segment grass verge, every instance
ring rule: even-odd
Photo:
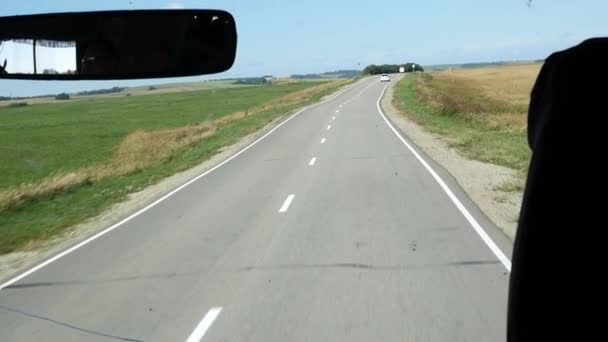
[[[79,103],[26,107],[34,112],[24,113],[25,108],[15,108],[0,130],[5,131],[19,125],[26,128],[21,134],[31,134],[34,141],[38,138],[38,148],[51,149],[58,153],[50,157],[54,164],[66,163],[65,167],[48,168],[44,175],[33,174],[21,175],[16,170],[11,181],[5,180],[0,195],[0,254],[31,249],[67,230],[74,225],[98,214],[113,204],[126,199],[128,194],[139,190],[175,173],[196,165],[216,154],[221,148],[237,142],[241,137],[258,130],[267,124],[299,107],[315,102],[350,82],[350,80],[322,83],[304,83],[266,87],[239,88],[175,94],[95,101],[90,104]],[[22,153],[37,146],[32,141],[21,149],[17,138],[9,146]],[[70,132],[73,139],[69,142],[61,137],[56,142],[51,135],[58,132]],[[2,157],[13,162],[12,169],[21,169],[20,158]],[[100,131],[87,131],[91,125],[98,127]],[[41,140],[50,142],[52,146],[40,145]],[[92,150],[95,155],[82,156]],[[78,118],[78,112],[88,113]],[[83,151],[81,144],[88,145]]]
[[[453,77],[450,73],[434,74],[419,74],[405,76],[395,87],[394,106],[410,118],[430,131],[441,136],[462,155],[468,158],[511,168],[519,171],[524,176],[529,162],[530,152],[527,142],[526,129],[526,120],[527,106],[519,102],[502,99],[490,95],[474,79],[462,77]],[[520,89],[524,93],[527,89]]]

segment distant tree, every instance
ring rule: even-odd
[[[479,63],[467,63],[461,64],[461,67],[464,68],[476,68],[494,66],[499,66],[507,64],[507,62],[483,62]]]
[[[11,103],[7,106],[10,108],[24,107],[28,106],[28,103],[26,102],[18,102],[14,103]]]
[[[423,67],[418,64],[414,63],[407,63],[403,66],[405,67],[405,72],[415,72],[419,71],[423,72],[424,71]]]
[[[401,66],[405,68],[405,72],[424,71],[424,69],[419,64],[413,63],[406,63],[401,65],[395,64],[374,65],[374,64],[368,66],[361,72],[364,74],[372,75],[394,73],[398,73]]]
[[[150,91],[151,91],[158,89],[154,86],[149,86],[148,89]]]
[[[320,74],[294,74],[290,76],[290,78],[295,79],[318,79],[322,77]]]
[[[69,94],[65,93],[61,93],[55,96],[56,101],[57,100],[69,100],[70,98]]]
[[[242,85],[263,85],[267,84],[267,80],[263,77],[252,77],[250,78],[245,78],[237,79],[237,80],[233,82],[233,84]]]
[[[86,91],[82,91],[77,93],[77,95],[82,96],[91,95],[95,95],[113,93],[117,93],[121,92],[127,88],[121,87],[113,87],[111,88]]]
[[[349,78],[357,76],[361,74],[361,71],[357,70],[335,70],[337,71],[323,72],[325,73],[298,74],[294,74],[289,77],[295,79],[315,79],[332,78],[330,79],[337,78]]]
[[[53,69],[44,69],[43,72],[43,74],[59,74],[59,72],[57,70]]]

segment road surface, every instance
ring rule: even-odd
[[[332,99],[297,114],[241,154],[105,234],[98,237],[0,290],[0,341],[408,341],[504,341],[506,326],[506,305],[509,265],[497,257],[496,250],[510,256],[511,244],[478,210],[447,173],[428,159],[426,167],[389,125],[378,110],[378,100],[387,84],[375,77],[364,79]]]

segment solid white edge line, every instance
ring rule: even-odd
[[[311,166],[313,166],[315,163],[317,158],[315,157],[313,157],[310,161],[308,165]]]
[[[287,211],[295,196],[294,194],[290,194],[285,200],[280,209],[279,208],[279,213],[283,213]]]
[[[200,342],[203,337],[207,331],[221,312],[223,308],[219,307],[215,307],[210,309],[204,317],[199,323],[191,334],[185,342]]]
[[[305,107],[293,114],[282,122],[244,148],[215,166],[178,187],[150,204],[139,210],[122,220],[105,229],[64,251],[24,272],[0,285],[0,290],[22,279],[68,254],[97,239],[128,222],[181,190],[234,159],[261,141],[291,120],[303,112],[314,107],[321,105],[333,100],[353,88],[351,87],[341,90],[329,97],[317,103]]]
[[[320,143],[323,144],[325,143],[326,139],[327,138],[322,138]]]
[[[511,262],[505,254],[500,249],[466,208],[460,201],[443,180],[425,160],[420,155],[401,135],[387,118],[382,109],[380,103],[384,95],[386,90],[390,84],[387,84],[383,89],[380,96],[377,101],[376,105],[379,113],[392,131],[424,167],[431,175],[452,201],[473,228],[493,253],[509,272],[511,271]]]

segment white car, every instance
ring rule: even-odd
[[[380,78],[380,82],[390,82],[390,78],[388,74],[382,74]]]

